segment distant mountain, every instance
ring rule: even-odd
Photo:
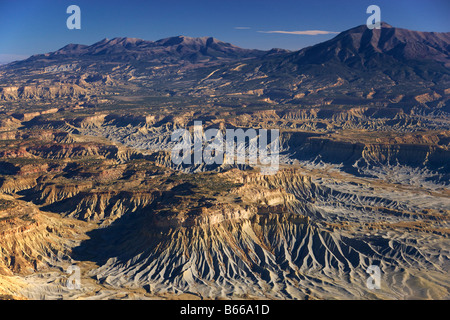
[[[226,81],[233,79],[233,85],[226,88],[227,90],[246,89],[250,91],[262,90],[266,96],[274,100],[290,102],[295,101],[311,104],[331,103],[357,105],[372,103],[384,105],[389,104],[412,105],[418,103],[416,97],[423,94],[427,95],[424,99],[428,103],[445,106],[450,85],[450,33],[422,32],[396,28],[382,22],[381,29],[368,29],[365,24],[343,32],[330,40],[295,52],[273,51],[249,62],[238,70],[247,76],[240,79],[234,70],[237,64],[231,65],[214,74]]]
[[[293,52],[282,49],[274,49],[267,51],[244,49],[211,37],[194,38],[179,36],[153,41],[131,38],[105,39],[91,45],[70,44],[54,52],[32,56],[28,59],[0,67],[4,78],[0,82],[21,86],[20,79],[36,84],[40,79],[50,86],[62,81],[82,87],[89,93],[111,92],[113,87],[117,88],[115,95],[123,95],[131,83],[138,85],[140,96],[149,95],[211,97],[238,96],[284,104],[359,106],[365,105],[382,107],[393,106],[403,108],[439,109],[449,112],[450,76],[450,33],[422,32],[396,28],[382,22],[381,29],[369,29],[364,25],[350,29],[325,42]],[[108,90],[101,91],[102,86],[110,86]],[[82,92],[76,86],[72,92]]]
[[[261,56],[264,52],[257,50],[243,49],[228,43],[226,43],[211,37],[194,38],[183,36],[178,36],[162,39],[154,42],[135,38],[124,38],[104,39],[90,46],[77,44],[70,44],[54,52],[42,55],[33,56],[32,60],[48,59],[53,60],[73,58],[79,59],[96,58],[100,58],[105,61],[126,62],[134,60],[143,61],[149,61],[174,62],[187,61],[193,63],[221,60],[227,61],[232,60],[250,58]]]
[[[450,32],[444,33],[411,31],[406,29],[395,28],[386,23],[381,23],[381,29],[368,29],[366,25],[362,25],[343,32],[331,40],[294,52],[281,52],[271,57],[267,55],[260,60],[254,62],[259,64],[262,71],[273,73],[288,73],[292,75],[300,73],[304,74],[308,71],[321,72],[317,69],[327,69],[326,73],[342,76],[357,74],[368,71],[385,71],[395,76],[394,71],[406,71],[406,75],[417,75],[422,76],[429,72],[435,74],[448,74],[450,63]]]
[[[351,66],[355,66],[376,67],[378,64],[387,62],[387,60],[404,62],[414,60],[424,60],[440,62],[450,67],[450,33],[422,32],[407,30],[408,29],[395,28],[386,23],[381,23],[381,29],[369,29],[364,25],[359,26],[341,33],[333,39],[297,52],[294,56],[298,64],[319,64],[339,61]]]

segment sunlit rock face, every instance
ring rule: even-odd
[[[0,67],[0,299],[162,299],[199,298],[222,299],[449,299],[449,162],[450,133],[448,99],[450,94],[448,33],[425,33],[395,28],[384,23],[380,31],[361,26],[343,32],[327,42],[295,52],[284,50],[263,51],[242,49],[213,38],[174,37],[156,41],[127,38],[106,39],[89,46],[72,44],[59,50]],[[172,133],[179,128],[192,132],[196,122],[201,122],[202,130],[253,129],[279,130],[279,162],[270,175],[260,163],[174,163]],[[373,290],[367,284],[368,268],[380,267],[381,289]],[[81,288],[72,291],[67,285],[70,270],[78,266]]]

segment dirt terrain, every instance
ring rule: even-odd
[[[450,299],[450,208],[449,33],[420,33],[384,24],[381,31],[371,31],[362,26],[347,30],[329,41],[294,53],[286,50],[265,51],[242,49],[213,38],[172,37],[154,42],[130,38],[105,39],[90,46],[75,45],[0,67],[0,299]],[[278,129],[280,138],[280,162],[276,174],[264,174],[261,164],[175,164],[170,153],[174,145],[170,135],[177,129],[194,130],[194,121],[201,121],[204,129]],[[369,289],[367,267],[376,265],[381,269],[381,289]],[[70,266],[79,267],[81,287],[73,290],[67,284]]]

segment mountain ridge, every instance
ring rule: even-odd
[[[192,38],[181,35],[153,41],[124,37],[106,38],[91,45],[69,44],[54,52],[33,56],[28,59],[0,67],[4,80],[0,82],[0,99],[11,99],[16,96],[20,97],[20,92],[9,94],[15,88],[2,90],[3,83],[20,88],[24,84],[17,83],[17,74],[21,73],[33,82],[37,81],[33,73],[63,72],[68,82],[88,89],[89,85],[99,80],[97,88],[111,84],[114,88],[126,87],[130,81],[139,86],[142,95],[185,96],[202,97],[219,96],[224,97],[237,94],[252,96],[267,102],[319,105],[327,104],[348,105],[391,106],[411,109],[417,107],[428,109],[438,108],[447,112],[450,83],[450,33],[423,32],[397,28],[383,22],[380,30],[361,25],[344,31],[327,41],[293,52],[282,49],[262,50],[244,49],[211,37]],[[61,82],[61,78],[51,78],[50,82]],[[74,92],[80,92],[79,88],[75,87]]]
[[[252,55],[259,56],[270,53],[292,53],[303,59],[305,64],[310,61],[304,57],[308,55],[314,56],[320,48],[322,51],[324,47],[330,47],[327,52],[332,53],[330,49],[342,49],[335,46],[342,46],[344,41],[354,51],[358,52],[363,49],[374,51],[370,53],[386,53],[399,57],[404,54],[407,59],[426,58],[434,58],[444,63],[447,67],[450,66],[450,32],[423,32],[394,27],[387,23],[381,22],[381,29],[368,29],[366,25],[362,25],[343,31],[330,40],[295,51],[279,48],[274,48],[270,50],[245,49],[209,36],[199,37],[191,37],[180,35],[161,39],[154,41],[128,37],[116,37],[111,39],[105,38],[91,45],[75,44],[71,43],[55,51],[44,54],[33,55],[34,58],[45,56],[50,57],[57,55],[117,54],[118,53],[151,50],[147,56],[154,54],[159,54],[159,52],[152,51],[159,47],[183,46],[175,48],[179,52],[187,48],[205,53],[209,49],[226,53],[238,53],[242,55]],[[340,51],[335,53],[344,61],[349,57]],[[321,59],[325,60],[329,56],[318,55],[315,60]],[[420,47],[416,45],[421,41]],[[406,47],[401,48],[402,44]]]
[[[204,37],[196,38],[179,35],[154,41],[145,40],[137,38],[121,37],[116,37],[112,39],[103,39],[91,45],[73,44],[69,44],[53,52],[32,56],[30,60],[36,60],[44,58],[50,58],[91,57],[101,56],[111,60],[116,60],[120,61],[129,60],[145,60],[169,58],[176,58],[188,60],[194,62],[205,60],[220,60],[248,58],[256,57],[262,55],[264,51],[253,49],[244,49],[231,44],[224,42],[212,37]]]
[[[390,55],[398,59],[428,59],[440,61],[450,67],[450,32],[443,33],[414,31],[406,29],[393,27],[386,23],[381,23],[381,29],[369,29],[364,24],[342,32],[332,39],[308,48],[298,51],[298,56],[310,54],[321,63],[330,56],[316,55],[317,51],[327,49],[324,51],[334,53],[343,62],[353,55],[364,54],[369,57],[379,53]],[[343,53],[337,49],[345,49],[348,51]],[[348,52],[349,50],[354,52]]]

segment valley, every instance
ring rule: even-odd
[[[331,40],[296,52],[275,49],[268,51],[243,49],[210,37],[192,38],[181,36],[152,41],[130,38],[105,39],[90,46],[70,44],[59,50],[0,66],[0,299],[402,299],[450,299],[450,207],[449,34],[409,31],[383,23],[381,31],[359,26],[343,32]],[[263,174],[260,166],[247,164],[174,164],[171,154],[174,129],[193,130],[194,121],[202,121],[203,129],[277,129],[280,134],[279,171],[270,175]],[[381,290],[367,288],[368,266],[379,266],[382,272]],[[68,267],[77,265],[81,272],[81,289],[67,288]]]

